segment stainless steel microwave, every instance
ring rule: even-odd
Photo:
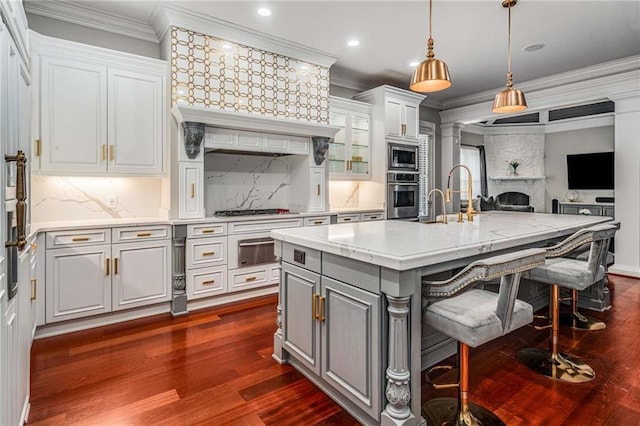
[[[388,171],[403,171],[418,172],[418,145],[400,144],[388,143]]]

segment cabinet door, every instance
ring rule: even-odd
[[[310,168],[311,177],[310,181],[311,183],[309,212],[320,211],[326,211],[326,174],[324,168]]]
[[[111,273],[110,244],[62,249],[46,250],[46,318],[48,323],[110,312],[111,308]]]
[[[164,133],[163,106],[163,78],[156,76],[137,73],[114,69],[108,69],[108,135],[109,155],[108,168],[109,172],[128,174],[149,174],[156,175],[162,173],[162,160]]]
[[[112,307],[114,311],[152,304],[167,301],[171,299],[170,272],[170,240],[155,241],[115,244],[112,247],[113,262],[112,266],[113,274],[112,284],[113,294],[113,302]]]
[[[351,400],[373,418],[378,418],[380,411],[380,395],[379,380],[381,375],[379,353],[380,337],[380,296],[323,276],[321,280],[324,310],[320,314],[323,318],[321,336],[321,377]]]
[[[345,112],[337,110],[331,110],[330,115],[329,122],[332,126],[336,126],[340,128],[329,142],[328,154],[329,166],[329,173],[336,177],[342,175],[346,177],[347,173],[347,142],[348,138],[347,131],[347,122],[348,116]]]
[[[418,105],[408,104],[404,104],[403,116],[404,120],[405,127],[404,132],[404,138],[417,141],[418,140],[419,126],[419,114]]]
[[[352,114],[350,118],[350,161],[350,174],[352,179],[359,178],[369,178],[370,174],[370,118],[368,115]]]
[[[399,138],[403,136],[403,113],[404,103],[394,99],[387,98],[385,101],[386,129],[386,137],[392,137]]]
[[[94,172],[106,171],[107,141],[107,119],[106,98],[107,76],[106,67],[82,62],[50,57],[42,57],[41,66],[41,170],[46,171],[75,172],[73,171]]]
[[[187,162],[180,162],[179,165],[180,192],[179,197],[179,219],[194,218],[199,218],[204,216],[204,196],[203,192],[204,174],[204,164]]]
[[[283,346],[291,355],[317,374],[320,374],[319,349],[320,338],[319,333],[319,322],[317,318],[317,313],[320,279],[319,275],[304,269],[283,262],[281,278],[281,301],[283,309],[282,319],[283,323]]]
[[[6,425],[16,425],[20,424],[20,411],[22,408],[19,394],[17,388],[20,380],[19,361],[19,342],[18,306],[17,298],[15,296],[9,303],[2,319],[3,332],[5,340],[6,348],[4,363],[2,364],[3,374],[6,383],[0,383],[3,388],[3,395],[4,405],[0,414],[0,420]]]

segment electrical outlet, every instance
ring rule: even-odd
[[[117,196],[115,195],[110,195],[108,199],[108,204],[110,208],[115,208],[117,205]]]

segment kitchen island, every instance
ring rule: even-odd
[[[385,221],[275,230],[270,233],[276,241],[276,253],[282,264],[279,294],[278,327],[274,337],[274,359],[290,363],[364,424],[426,424],[421,415],[420,383],[422,340],[422,313],[421,280],[424,276],[446,272],[486,257],[530,247],[539,247],[586,227],[612,219],[598,216],[578,216],[492,211],[476,215],[473,221],[428,224],[402,221]]]

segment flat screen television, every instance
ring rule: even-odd
[[[566,156],[567,164],[568,188],[576,190],[614,190],[614,152],[598,152],[600,153],[572,154]]]

